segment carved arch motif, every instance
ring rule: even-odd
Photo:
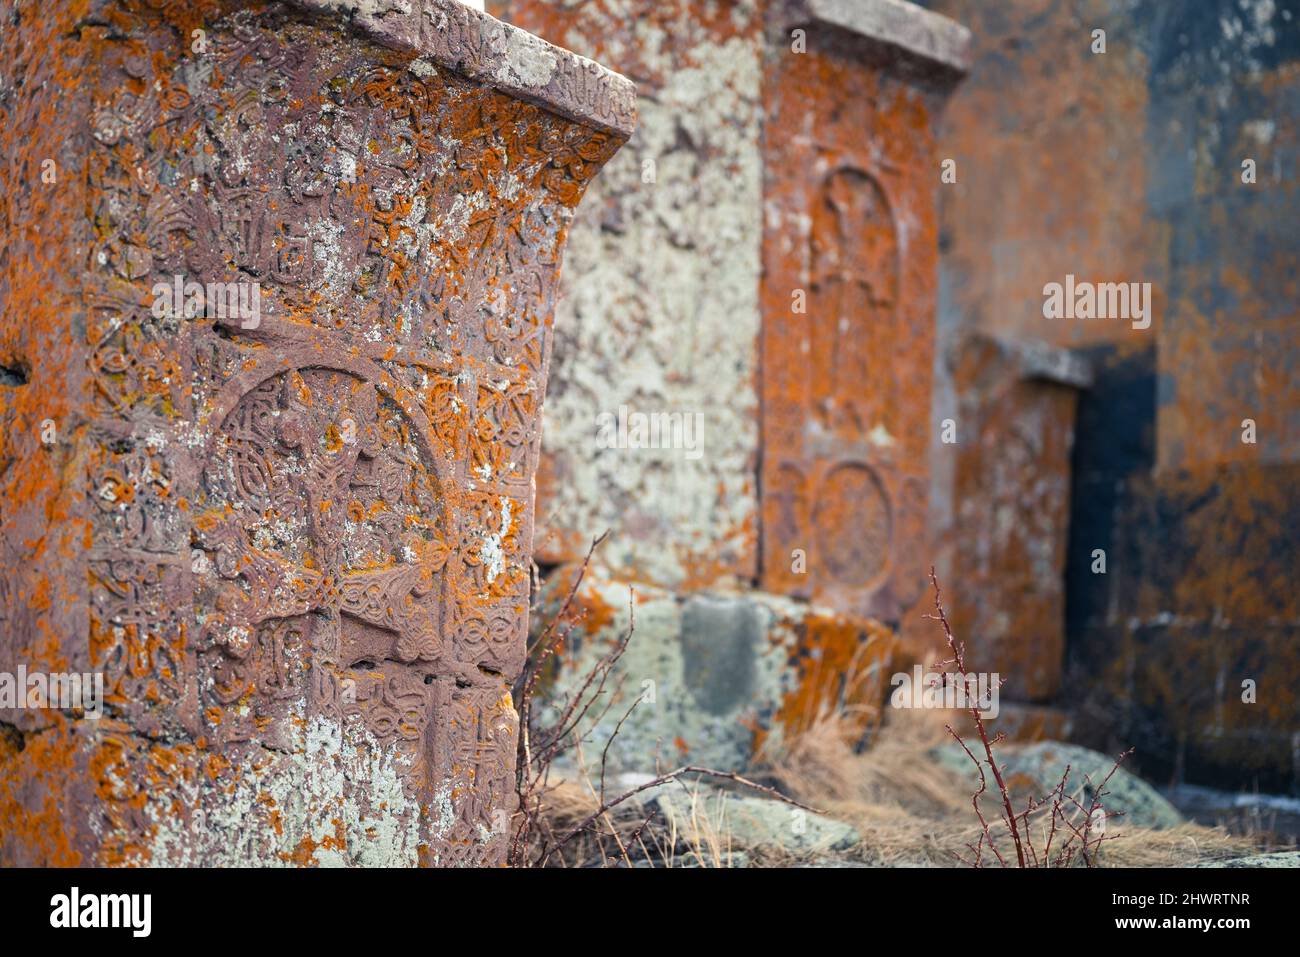
[[[367,361],[297,362],[287,359],[233,379],[216,395],[202,481],[203,507],[195,521],[200,604],[212,609],[201,626],[200,649],[210,668],[210,694],[216,706],[246,713],[249,701],[264,708],[301,693],[309,672],[312,676],[312,708],[330,712],[359,707],[376,737],[419,736],[428,717],[417,679],[442,667],[448,653],[443,641],[443,571],[452,547],[447,528],[445,489],[422,410]],[[379,688],[350,674],[387,662],[386,679]],[[339,699],[341,674],[364,693]]]

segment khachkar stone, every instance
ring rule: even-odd
[[[1006,340],[970,332],[953,344],[947,359],[960,399],[957,418],[966,434],[954,451],[952,496],[956,506],[955,522],[964,534],[957,540],[952,564],[961,572],[953,590],[958,597],[951,618],[956,633],[972,635],[967,662],[975,670],[1000,671],[1009,679],[1001,694],[1004,701],[1049,702],[1059,694],[1064,676],[1066,636],[1066,570],[1071,508],[1072,458],[1076,412],[1080,393],[1092,384],[1092,369],[1080,355],[1044,343]],[[1012,602],[994,596],[1014,596]]]
[[[967,69],[968,30],[949,20],[901,0],[790,0],[770,13],[764,87],[766,127],[783,133],[764,137],[763,329],[762,334],[762,583],[766,589],[812,599],[841,611],[894,622],[917,601],[925,584],[930,421],[938,242],[935,211],[943,158],[936,150],[932,125],[948,93]]]
[[[0,715],[0,862],[65,864],[384,863],[471,864],[501,862],[510,835],[517,729],[510,689],[525,656],[534,478],[556,280],[566,228],[587,183],[632,132],[635,91],[622,77],[452,0],[362,4],[128,1],[43,4],[37,17],[9,1],[0,8],[0,135],[6,164],[0,240],[0,504],[3,529],[0,671],[103,672],[104,716],[7,706]]]

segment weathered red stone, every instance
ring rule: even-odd
[[[1065,573],[1070,514],[1071,458],[1078,393],[1092,382],[1087,364],[1066,350],[972,335],[959,344],[950,360],[961,400],[956,419],[954,486],[955,520],[961,530],[953,546],[953,567],[958,570],[951,619],[954,629],[972,643],[967,663],[975,670],[999,673],[1006,683],[1000,693],[1010,701],[1047,702],[1061,690],[1066,644]]]
[[[27,377],[4,388],[4,578],[0,665],[105,673],[104,718],[75,711],[3,714],[16,730],[0,747],[0,859],[8,863],[492,863],[502,859],[513,804],[516,721],[510,690],[525,653],[535,472],[555,284],[567,226],[586,185],[633,129],[635,92],[623,77],[451,0],[363,8],[322,0],[283,4],[145,2],[47,3],[37,24],[4,32],[1,135],[9,162],[0,285],[4,363]],[[57,184],[41,181],[44,160],[57,163]],[[39,442],[46,419],[58,438]]]
[[[940,165],[933,138],[933,122],[963,64],[965,33],[957,24],[914,9],[896,22],[889,17],[905,5],[872,4],[857,12],[844,3],[787,4],[768,29],[780,40],[767,48],[764,87],[766,117],[762,307],[762,584],[768,589],[812,599],[843,611],[897,623],[923,592],[927,563],[928,459],[938,247],[935,214]]]

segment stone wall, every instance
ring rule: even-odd
[[[997,646],[1013,689],[1061,690],[1051,701],[1093,745],[1138,747],[1134,766],[1160,777],[1277,789],[1296,788],[1300,707],[1294,677],[1297,618],[1289,583],[1299,560],[1294,541],[1295,504],[1284,490],[1297,457],[1300,418],[1293,373],[1300,349],[1294,257],[1298,211],[1295,114],[1300,88],[1300,13],[1292,4],[1230,0],[1142,3],[935,0],[925,5],[969,24],[975,37],[972,72],[946,113],[939,151],[957,162],[958,181],[942,188],[940,355],[972,329],[1016,344],[1079,348],[1095,370],[1095,384],[1080,394],[1071,504],[1066,600],[1017,617],[1015,642],[987,625],[999,609],[1020,608],[1018,558],[970,576],[964,558],[986,546],[985,527],[961,520],[994,505],[965,460],[967,388],[943,361],[936,369],[936,418],[958,418],[959,446],[934,441],[933,516],[947,550],[944,571],[974,647]],[[1151,327],[1110,319],[1051,321],[1043,317],[1044,285],[1071,275],[1094,282],[1151,282]],[[1066,630],[1066,653],[1046,684],[1036,675],[1042,646]],[[1020,487],[1060,481],[1059,461],[1025,467]],[[1253,704],[1242,701],[1244,680],[1262,689]],[[1255,442],[1242,441],[1245,418],[1255,421]],[[1245,160],[1253,161],[1254,182],[1243,182]],[[1098,29],[1105,31],[1105,53],[1094,51]]]
[[[500,17],[585,55],[610,63],[635,81],[641,93],[639,129],[594,187],[573,227],[557,330],[553,389],[548,402],[539,485],[538,561],[549,563],[580,559],[594,535],[613,531],[595,561],[614,574],[665,587],[688,589],[753,579],[757,560],[757,508],[759,279],[763,200],[761,186],[761,14],[755,2],[703,3],[692,0],[606,0],[578,5],[512,0],[489,5]],[[699,450],[601,447],[596,417],[622,409],[637,414],[702,415]]]

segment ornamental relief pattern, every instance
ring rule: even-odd
[[[764,95],[769,120],[780,123],[811,110],[813,135],[801,141],[765,141],[765,167],[772,179],[765,189],[782,225],[765,233],[762,399],[762,580],[766,588],[814,600],[841,611],[896,623],[923,590],[928,478],[929,404],[933,371],[932,315],[926,306],[933,288],[935,250],[923,237],[932,229],[930,186],[919,173],[931,148],[927,131],[909,123],[911,99],[877,94],[874,73],[832,50],[773,63],[778,75]],[[832,79],[851,94],[835,106],[818,92]],[[804,290],[806,298],[792,314],[791,290]]]
[[[770,405],[765,411],[764,430],[774,454],[766,472],[765,517],[773,545],[768,563],[770,579],[789,583],[789,589],[804,596],[819,588],[843,588],[868,592],[880,586],[890,568],[895,501],[890,462],[861,440],[884,423],[894,423],[897,388],[888,345],[896,339],[900,252],[891,206],[879,179],[850,165],[830,171],[810,194],[808,319],[806,337],[794,352],[802,361],[773,364],[773,389],[798,397],[796,404]],[[787,571],[792,550],[810,549],[812,575],[803,580]]]
[[[208,27],[205,50],[175,60],[176,13],[123,4],[122,23],[84,28],[96,52],[88,163],[96,238],[86,264],[87,343],[99,441],[88,461],[87,489],[93,507],[92,648],[110,673],[110,710],[137,729],[186,737],[230,756],[251,745],[291,754],[315,720],[360,725],[374,743],[403,753],[404,786],[422,802],[421,845],[427,863],[479,863],[500,860],[505,835],[498,811],[512,811],[516,725],[508,687],[524,662],[535,469],[559,248],[581,190],[621,141],[424,63],[419,67],[278,7],[234,13]],[[256,285],[253,313],[190,305],[190,283]],[[429,813],[439,795],[452,795],[450,815]]]

